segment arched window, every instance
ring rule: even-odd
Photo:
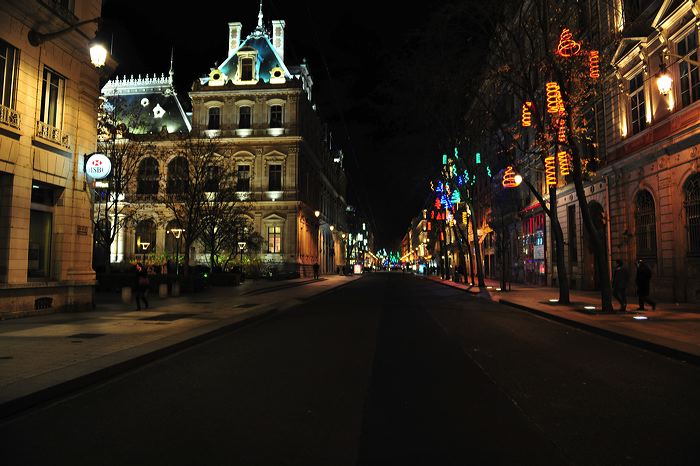
[[[220,107],[210,107],[208,111],[208,130],[216,130],[220,129]]]
[[[700,174],[694,174],[688,179],[684,185],[684,205],[689,255],[700,255]]]
[[[147,157],[141,161],[138,168],[137,181],[137,194],[157,194],[159,186],[159,172],[158,163],[153,157]]]
[[[154,220],[143,220],[137,223],[135,231],[135,254],[146,254],[155,252],[156,248],[156,226]],[[144,248],[147,243],[148,246]]]
[[[247,106],[241,106],[239,110],[239,129],[251,129],[252,117],[251,107]]]
[[[657,247],[656,244],[656,230],[655,207],[653,198],[650,192],[646,190],[642,190],[637,195],[635,201],[635,222],[636,234],[637,258],[656,258]]]
[[[187,160],[183,157],[176,157],[168,164],[167,187],[167,192],[171,194],[180,194],[186,192],[188,187],[189,175],[189,166]]]

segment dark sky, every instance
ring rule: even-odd
[[[377,247],[395,248],[413,216],[423,208],[431,164],[439,156],[429,148],[426,135],[396,123],[400,116],[411,112],[406,104],[412,97],[408,92],[403,103],[390,90],[395,85],[397,62],[411,45],[410,33],[425,24],[429,9],[412,7],[409,2],[387,2],[359,0],[351,2],[263,0],[263,12],[268,31],[272,19],[285,19],[285,61],[287,65],[297,65],[306,57],[314,83],[314,96],[323,120],[328,122],[333,133],[334,146],[343,148],[351,187],[350,200],[375,221]],[[213,66],[227,58],[228,21],[240,21],[243,25],[242,39],[256,26],[259,0],[219,1],[213,0],[191,3],[184,9],[171,0],[104,0],[101,35],[108,40],[112,38],[113,54],[119,63],[116,75],[167,73],[170,65],[170,49],[174,47],[175,65],[175,84],[182,101],[188,101],[186,93],[194,79],[208,73]]]

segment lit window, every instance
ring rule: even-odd
[[[19,61],[19,50],[8,44],[8,43],[0,39],[0,105],[13,109],[15,109],[17,77]]]
[[[268,226],[268,253],[281,253],[281,226]]]
[[[64,102],[65,79],[57,74],[49,68],[45,67],[43,72],[41,110],[40,117],[40,121],[56,128],[60,129],[62,121],[62,114]]]
[[[640,72],[629,81],[629,90],[631,114],[632,134],[635,134],[645,129],[646,125],[646,116],[644,90],[644,84],[643,73]]]
[[[681,91],[681,101],[683,106],[686,106],[700,98],[700,81],[698,67],[690,64],[683,60],[679,62],[680,85]],[[678,42],[677,46],[678,54],[682,56],[686,56],[692,60],[697,60],[697,31],[695,29]]]

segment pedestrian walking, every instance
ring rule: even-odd
[[[649,298],[650,290],[650,282],[652,274],[650,267],[641,259],[637,261],[636,285],[637,287],[637,293],[639,301],[639,306],[638,310],[644,310],[644,304],[648,303],[652,306],[652,310],[655,310],[656,304],[653,300]]]
[[[627,270],[624,266],[622,260],[616,260],[616,266],[613,272],[612,285],[613,296],[620,302],[620,311],[625,313],[627,303],[626,290],[629,280],[629,275]]]
[[[313,271],[314,279],[319,279],[319,265],[318,263],[314,263],[313,267]]]
[[[148,273],[146,269],[141,263],[137,263],[135,267],[135,280],[134,287],[136,291],[136,300],[137,310],[141,310],[141,299],[147,309],[149,306],[147,299],[147,295],[149,284],[149,280]]]

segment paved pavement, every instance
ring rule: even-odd
[[[600,293],[594,292],[571,290],[570,297],[571,305],[560,305],[557,301],[559,289],[550,287],[540,287],[514,284],[506,291],[501,290],[499,281],[487,279],[485,290],[433,276],[425,278],[453,287],[459,288],[482,297],[526,310],[543,316],[570,324],[663,354],[700,365],[700,305],[684,303],[657,303],[656,309],[652,310],[647,306],[645,311],[637,311],[636,296],[629,296],[627,311],[603,314],[600,310]],[[614,301],[616,309],[619,305]]]
[[[0,321],[0,418],[4,417],[151,361],[220,333],[284,310],[301,303],[305,300],[356,280],[360,276],[327,275],[318,280],[302,279],[273,282],[265,280],[248,280],[238,287],[213,287],[198,293],[168,298],[150,297],[150,308],[137,311],[134,304],[124,304],[119,294],[96,294],[96,310],[91,312],[54,314]]]

